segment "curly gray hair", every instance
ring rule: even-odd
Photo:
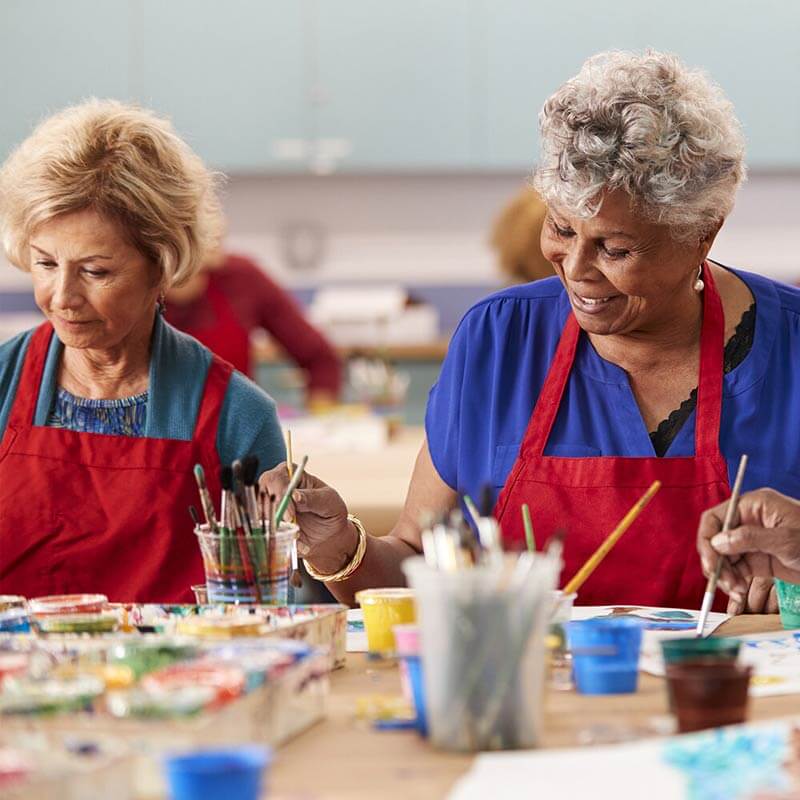
[[[634,207],[647,218],[670,227],[676,240],[702,239],[724,220],[733,207],[735,195],[745,176],[743,133],[731,103],[703,71],[688,68],[674,55],[649,50],[642,54],[616,51],[603,52],[588,59],[575,77],[565,83],[546,101],[540,114],[541,162],[534,174],[534,186],[546,200],[581,217],[592,217],[599,209],[603,191],[622,189],[630,195]]]

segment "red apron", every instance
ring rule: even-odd
[[[209,277],[206,296],[213,310],[214,324],[206,326],[192,326],[182,329],[187,333],[197,339],[219,357],[233,365],[235,369],[250,377],[252,376],[250,355],[251,349],[249,331],[241,324],[225,294],[218,285],[212,272]]]
[[[598,457],[574,458],[543,455],[572,367],[581,331],[574,315],[570,312],[546,379],[535,406],[517,460],[498,499],[494,513],[502,525],[505,538],[517,545],[525,541],[520,506],[529,503],[537,536],[544,540],[559,528],[566,531],[563,578],[571,578],[655,479],[662,481],[662,488],[579,591],[579,603],[590,605],[635,604],[698,609],[706,586],[694,542],[700,513],[730,497],[726,463],[719,449],[719,438],[723,377],[724,318],[721,301],[707,263],[703,269],[704,290],[694,456],[667,458]],[[724,598],[719,594],[714,608],[724,607]]]
[[[28,347],[16,396],[0,448],[0,593],[32,596],[78,592],[100,592],[117,601],[179,602],[192,600],[191,584],[204,582],[203,567],[187,506],[200,506],[192,471],[195,463],[203,463],[212,496],[218,496],[219,457],[215,446],[218,422],[232,368],[215,357],[210,365],[192,439],[188,441],[84,433],[32,424],[53,327],[47,322],[34,332]]]

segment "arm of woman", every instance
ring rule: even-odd
[[[391,532],[384,537],[368,536],[366,550],[361,565],[346,581],[325,583],[331,592],[343,603],[353,606],[355,593],[361,589],[388,586],[402,586],[406,582],[400,566],[403,559],[421,552],[421,533],[420,520],[426,513],[443,514],[455,506],[457,495],[439,476],[433,464],[425,441],[416,460],[403,510]],[[336,491],[318,478],[306,473],[293,496],[294,514],[300,529],[298,551],[320,574],[333,574],[350,563],[358,545],[358,533],[354,525],[348,521],[346,505]],[[261,476],[261,486],[277,496],[283,496],[288,480],[285,467],[281,465]]]
[[[307,375],[306,389],[309,402],[316,400],[331,402],[337,399],[341,390],[341,364],[338,356],[330,343],[316,328],[311,325],[293,297],[273,280],[254,263],[247,261],[248,269],[247,290],[251,297],[258,325],[266,330]]]

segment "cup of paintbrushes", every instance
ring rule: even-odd
[[[294,523],[282,522],[270,535],[261,528],[253,528],[251,533],[233,533],[224,529],[217,533],[212,533],[207,525],[196,526],[195,531],[200,547],[205,570],[207,602],[214,603],[253,604],[260,602],[265,604],[286,605],[288,601],[288,591],[291,566],[291,548],[298,535],[298,528]]]
[[[726,659],[702,658],[694,660],[665,665],[670,708],[676,716],[679,731],[684,733],[727,725],[743,723],[747,718],[748,691],[752,668]]]
[[[542,554],[527,554],[523,564],[511,555],[467,569],[443,570],[431,566],[422,558],[408,558],[402,566],[415,593],[420,633],[429,736],[434,745],[446,750],[467,752],[537,747],[541,733],[542,695],[545,667],[545,634],[559,567],[559,560]]]

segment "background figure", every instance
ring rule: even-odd
[[[492,233],[491,244],[497,253],[501,270],[508,283],[526,283],[554,275],[553,266],[547,261],[541,251],[540,242],[541,233],[546,213],[546,206],[536,191],[526,186],[503,210],[495,221]]]
[[[323,335],[308,322],[296,301],[249,258],[232,254],[220,254],[205,263],[203,269],[186,284],[171,289],[167,295],[166,319],[174,326],[190,334],[245,375],[252,377],[253,369],[251,358],[250,335],[254,329],[263,328],[306,374],[306,400],[309,407],[329,405],[337,400],[341,389],[341,367],[337,354]]]

